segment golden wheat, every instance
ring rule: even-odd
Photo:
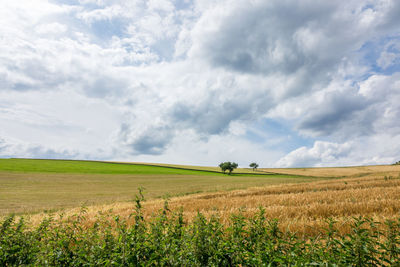
[[[201,212],[207,216],[218,214],[223,222],[228,222],[232,213],[242,212],[246,216],[252,216],[258,211],[260,207],[264,208],[269,219],[279,219],[282,230],[296,231],[300,234],[318,234],[326,225],[326,219],[331,218],[337,221],[340,233],[347,233],[350,229],[349,221],[352,217],[367,216],[377,221],[383,222],[388,219],[398,218],[400,214],[400,173],[390,170],[391,176],[385,176],[370,174],[364,177],[327,180],[298,184],[292,184],[276,185],[226,192],[206,193],[169,199],[169,206],[171,210],[183,209],[185,218],[189,221],[195,217],[197,213]],[[117,214],[127,219],[134,210],[134,202],[129,202],[106,205],[90,206],[87,211],[87,224],[91,225],[99,212],[104,213]],[[145,214],[147,219],[163,208],[164,200],[150,200],[144,203]],[[39,223],[43,217],[43,214],[37,214],[30,217],[33,224]],[[64,212],[66,217],[79,213],[79,208],[69,210]]]
[[[376,165],[372,166],[366,166],[344,167],[326,167],[304,168],[263,168],[258,170],[261,171],[276,173],[291,174],[308,176],[329,177],[356,177],[374,174],[375,175],[392,175],[400,172],[400,165]]]

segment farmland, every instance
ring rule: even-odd
[[[8,159],[0,161],[0,179],[2,184],[0,195],[0,214],[4,216],[11,213],[32,214],[32,222],[39,222],[45,213],[60,211],[70,215],[78,212],[81,206],[88,206],[88,217],[94,217],[99,212],[104,212],[112,209],[114,214],[127,218],[134,206],[133,200],[140,186],[145,188],[145,213],[148,217],[162,208],[164,199],[168,197],[171,210],[183,208],[185,218],[191,220],[200,211],[207,216],[219,214],[222,220],[227,221],[232,213],[240,211],[247,216],[253,216],[261,206],[266,209],[266,217],[279,219],[282,229],[288,229],[306,234],[315,234],[324,227],[326,218],[334,218],[340,223],[342,232],[349,232],[347,221],[353,216],[370,216],[381,222],[397,217],[400,210],[400,165],[328,168],[274,169],[262,169],[256,172],[248,169],[240,169],[235,171],[242,173],[229,176],[218,172],[218,168],[174,165],[160,165],[161,167],[146,165],[119,164],[99,162],[36,160]],[[275,173],[262,175],[252,175],[252,173]]]
[[[265,262],[279,265],[330,264],[363,266],[368,265],[398,265],[400,256],[400,166],[375,166],[332,168],[271,169],[261,169],[256,172],[248,169],[236,170],[241,173],[230,176],[219,173],[212,167],[202,167],[197,173],[194,166],[165,165],[157,166],[141,164],[137,165],[95,162],[15,160],[0,161],[2,186],[1,201],[3,215],[0,258],[1,264],[64,265],[191,265],[195,266],[216,265],[260,265]],[[140,185],[145,187],[144,198],[137,192]],[[18,217],[7,216],[10,212],[20,212]]]
[[[339,230],[343,233],[350,232],[349,223],[353,217],[368,216],[382,223],[388,219],[394,219],[399,216],[400,208],[400,166],[374,166],[368,167],[342,168],[345,170],[336,170],[336,178],[311,178],[307,181],[302,178],[284,178],[285,183],[280,183],[273,179],[268,185],[258,186],[248,184],[248,188],[232,190],[221,189],[214,192],[204,192],[180,196],[170,197],[169,202],[170,209],[175,210],[182,208],[185,219],[191,220],[196,217],[198,211],[209,217],[218,214],[223,221],[228,222],[232,213],[240,212],[250,218],[262,207],[266,210],[266,218],[279,220],[281,229],[295,231],[304,235],[317,235],[326,225],[326,218],[335,219],[340,225]],[[94,205],[88,208],[87,212],[90,219],[100,212],[106,212],[112,209],[112,213],[127,218],[134,207],[134,202],[120,202],[101,205]],[[144,213],[148,218],[163,207],[165,199],[153,198],[148,198],[146,191],[145,196],[147,200],[144,204]],[[313,168],[308,171],[318,175],[323,175],[331,168]],[[65,211],[66,215],[71,215],[79,212],[80,207]],[[44,214],[37,214],[32,216],[32,221],[39,222]],[[133,190],[132,195],[136,194],[138,190]],[[361,170],[356,174],[354,169]],[[289,172],[294,170],[284,169]]]
[[[269,175],[237,174],[229,176],[223,174],[214,169],[189,170],[181,168],[171,168],[154,166],[82,161],[35,160],[23,159],[0,159],[0,216],[12,213],[32,213],[46,210],[51,211],[85,205],[105,204],[125,202],[133,199],[139,187],[144,187],[146,191],[146,199],[186,195],[195,193],[232,190],[265,185],[285,183],[295,183],[315,180],[319,178],[282,174]]]

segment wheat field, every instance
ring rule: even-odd
[[[85,205],[89,206],[128,201],[133,199],[139,187],[146,187],[146,199],[160,198],[167,195],[172,197],[204,192],[227,191],[271,184],[298,183],[321,179],[326,179],[304,176],[271,174],[248,173],[227,175],[220,172],[211,172],[203,169],[199,171],[188,166],[184,166],[177,168],[170,166],[136,164],[132,163],[125,164],[106,162],[60,160],[11,159],[0,159],[0,217],[13,213],[20,214],[34,213],[49,210],[55,211]]]
[[[184,216],[189,222],[199,211],[207,216],[219,215],[222,220],[227,222],[232,214],[240,212],[245,216],[252,216],[258,211],[260,207],[264,208],[269,219],[279,219],[281,230],[296,232],[301,235],[318,235],[327,225],[327,218],[337,221],[338,231],[344,234],[350,231],[349,221],[354,217],[363,216],[370,217],[382,223],[386,220],[399,218],[400,212],[400,166],[374,166],[372,167],[339,168],[329,176],[337,179],[322,180],[304,183],[272,185],[225,192],[205,193],[180,197],[175,197],[168,200],[169,210],[183,209]],[[116,214],[129,220],[129,216],[134,210],[134,202],[123,202],[113,204],[92,206],[87,208],[87,224],[91,224],[99,213],[106,214]],[[159,199],[144,202],[145,217],[149,218],[163,207],[165,200]],[[305,169],[307,173],[313,173],[317,175],[328,174],[331,168],[320,168],[318,169]],[[34,224],[40,223],[45,213],[32,215],[31,220]],[[79,208],[63,211],[64,218],[80,212]]]

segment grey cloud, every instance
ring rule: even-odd
[[[379,3],[381,7],[387,8],[388,11],[385,17],[379,26],[379,30],[383,32],[389,32],[393,34],[393,31],[396,35],[400,34],[399,28],[400,20],[400,16],[397,14],[400,14],[400,4],[399,2],[394,0],[395,1],[380,1],[380,3]]]
[[[278,1],[270,1],[259,4],[250,4],[246,3],[238,6],[224,19],[216,32],[205,33],[201,42],[202,55],[208,58],[212,64],[243,72],[254,73],[263,73],[280,72],[288,74],[296,72],[299,68],[307,66],[311,69],[317,69],[324,66],[324,62],[320,62],[324,58],[334,57],[333,61],[341,57],[345,51],[338,53],[342,47],[338,47],[322,57],[313,51],[304,51],[295,38],[298,30],[307,29],[320,31],[324,34],[328,34],[325,28],[332,23],[331,18],[338,7],[329,2],[308,4],[292,1],[291,3]],[[317,40],[325,43],[321,45],[326,45],[327,41]]]
[[[0,137],[0,157],[4,158],[17,157],[41,158],[56,159],[66,159],[66,158],[70,159],[79,158],[84,156],[76,151],[72,151],[67,149],[57,149],[46,147],[42,145],[36,144],[29,144],[14,142]],[[90,158],[87,154],[85,158]]]
[[[269,94],[258,90],[254,90],[246,92],[246,89],[241,87],[233,82],[234,85],[230,88],[226,88],[216,91],[209,92],[201,99],[196,99],[184,102],[178,101],[172,106],[167,114],[167,120],[177,127],[194,129],[201,134],[209,134],[213,135],[225,133],[232,121],[247,121],[257,119],[259,115],[267,111],[273,104]]]
[[[187,127],[196,129],[199,133],[214,134],[220,134],[227,128],[232,120],[237,120],[247,113],[247,107],[244,105],[240,106],[236,106],[229,103],[223,103],[219,104],[213,103],[202,103],[200,106],[196,107],[181,103],[177,103],[172,109],[172,121],[176,124],[182,124]]]
[[[12,71],[17,75],[26,76],[26,79],[30,82],[25,82],[24,80],[20,81],[13,82],[12,80],[7,82],[11,85],[8,89],[19,91],[44,90],[53,90],[64,83],[65,83],[74,79],[65,76],[61,73],[48,70],[45,66],[40,65],[39,62],[37,62],[30,64],[24,64],[24,68],[14,68]]]
[[[270,95],[259,88],[253,88],[253,90],[246,90],[252,86],[246,84],[247,88],[242,86],[241,82],[235,78],[227,79],[223,82],[225,86],[221,86],[221,81],[214,81],[214,78],[206,77],[211,79],[204,84],[214,88],[212,91],[205,88],[195,88],[202,91],[201,97],[185,97],[185,101],[179,98],[168,104],[163,104],[164,100],[151,94],[151,88],[146,87],[150,92],[146,101],[141,100],[139,105],[132,108],[131,120],[126,120],[119,130],[118,139],[124,146],[129,147],[132,154],[160,154],[166,149],[178,132],[186,130],[193,130],[199,137],[207,139],[210,135],[219,135],[228,133],[229,125],[234,121],[250,121],[256,119],[273,105]],[[259,85],[255,80],[250,83]]]
[[[395,73],[392,75],[373,75],[364,81],[353,87],[347,87],[344,85],[335,85],[344,87],[335,89],[327,92],[321,91],[317,95],[307,96],[301,103],[303,110],[298,117],[300,119],[296,126],[299,131],[309,133],[315,136],[327,136],[337,138],[342,141],[359,136],[371,136],[383,132],[392,134],[396,134],[400,133],[400,128],[397,122],[400,111],[400,106],[397,100],[400,96],[400,88],[398,83],[399,73]]]
[[[84,76],[78,84],[82,86],[82,90],[84,91],[87,96],[92,97],[98,98],[113,97],[119,97],[125,95],[124,93],[129,87],[128,77],[121,77],[118,79],[117,75],[112,75],[106,72],[104,73],[92,73],[90,79],[84,80]]]
[[[400,26],[398,21],[390,17],[391,9],[398,9],[400,5],[397,1],[390,1],[393,7],[389,7],[382,3],[371,4],[365,1],[350,1],[346,3],[331,1],[264,1],[248,3],[239,1],[232,7],[224,6],[225,11],[210,11],[203,16],[193,34],[194,44],[190,53],[192,57],[204,59],[213,66],[236,72],[268,76],[274,76],[281,75],[283,80],[296,79],[296,82],[284,88],[283,97],[287,98],[300,95],[323,88],[340,72],[346,62],[357,66],[361,54],[357,56],[357,52],[367,41],[393,34],[395,29],[382,31],[377,30],[383,25],[387,24]],[[221,21],[212,27],[207,27],[207,20],[216,19]],[[352,73],[346,73],[345,79],[351,78]],[[374,14],[370,8],[375,8]]]
[[[52,90],[57,90],[63,87],[69,88],[73,90],[83,92],[86,96],[96,98],[102,98],[120,96],[124,95],[123,91],[129,89],[129,76],[122,71],[120,73],[108,66],[100,67],[100,62],[96,62],[99,64],[99,69],[94,69],[88,66],[84,66],[70,62],[66,63],[62,68],[56,71],[52,70],[53,66],[44,66],[42,62],[29,60],[29,62],[25,61],[19,63],[14,66],[8,66],[8,72],[5,76],[0,74],[0,85],[4,85],[0,90],[13,90],[22,92],[27,91]]]
[[[317,103],[309,103],[309,109],[305,112],[305,116],[301,120],[298,125],[298,129],[303,130],[310,131],[318,135],[323,135],[327,136],[339,132],[346,132],[347,138],[350,135],[355,135],[371,132],[365,129],[371,129],[371,125],[368,125],[368,121],[361,121],[358,112],[359,111],[367,109],[370,102],[362,96],[350,91],[340,92],[337,91],[326,94],[321,102]],[[349,123],[350,120],[353,124]]]
[[[41,90],[53,90],[65,83],[74,81],[76,78],[52,64],[57,61],[57,54],[43,56],[47,53],[51,54],[50,51],[39,51],[40,49],[31,44],[30,49],[22,48],[17,49],[11,53],[18,53],[15,55],[11,54],[4,57],[0,57],[0,64],[4,65],[3,73],[0,72],[0,82],[3,86],[0,90],[12,90],[24,92],[24,91]],[[50,57],[53,57],[52,61]],[[63,67],[68,67],[64,65]]]
[[[124,146],[129,148],[129,154],[136,155],[144,154],[151,155],[158,155],[163,153],[167,147],[173,137],[172,128],[165,126],[151,126],[144,129],[133,129],[131,125],[125,123],[121,125],[118,134],[118,139]]]

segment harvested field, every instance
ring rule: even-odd
[[[0,216],[14,213],[18,214],[40,212],[46,210],[52,211],[84,205],[92,205],[107,204],[128,201],[133,199],[139,187],[144,187],[146,191],[146,199],[152,199],[167,196],[173,197],[204,192],[226,191],[273,184],[292,183],[298,183],[316,180],[320,178],[291,175],[263,175],[241,174],[228,175],[220,173],[159,166],[149,166],[134,164],[122,164],[102,162],[51,160],[7,159],[0,159]]]
[[[308,176],[325,177],[358,177],[372,175],[395,175],[400,172],[400,165],[375,165],[373,166],[365,166],[343,167],[326,167],[304,168],[262,168],[257,171],[262,172],[275,173],[288,174],[292,174]]]
[[[271,185],[227,192],[205,193],[181,197],[170,198],[169,205],[171,210],[176,210],[182,208],[186,219],[191,220],[199,211],[208,216],[219,214],[224,221],[228,221],[231,215],[240,211],[246,216],[254,215],[260,207],[264,208],[269,219],[275,218],[279,220],[282,230],[296,231],[300,234],[309,235],[317,235],[326,225],[326,219],[331,218],[338,222],[340,233],[346,233],[350,230],[348,222],[354,217],[363,216],[371,217],[377,221],[383,222],[388,219],[394,219],[400,216],[400,166],[394,166],[386,169],[386,176],[371,174],[362,177],[352,178],[353,174],[349,178],[335,179],[296,184]],[[128,218],[134,207],[134,203],[118,203],[110,205],[93,206],[88,209],[88,216],[94,218],[98,212],[108,212]],[[145,203],[146,216],[149,217],[162,208],[164,200],[150,200]],[[39,222],[43,215],[38,214],[31,217],[34,222]],[[79,208],[65,212],[66,216],[79,212]],[[382,173],[382,167],[374,169],[378,173]]]

